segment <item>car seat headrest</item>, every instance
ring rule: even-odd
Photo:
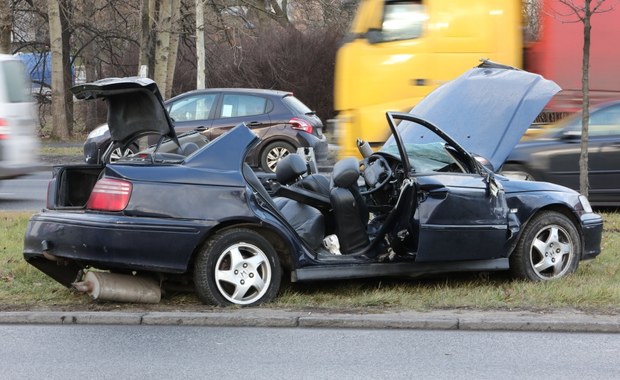
[[[303,174],[307,172],[307,166],[305,160],[300,156],[296,154],[289,154],[277,163],[276,170],[276,180],[281,184],[286,185],[294,182]]]
[[[336,163],[333,168],[332,175],[332,179],[335,186],[344,188],[348,188],[356,184],[359,177],[360,171],[359,166],[359,162],[355,157],[351,157],[340,160]]]

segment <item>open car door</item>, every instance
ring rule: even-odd
[[[393,145],[387,145],[381,150],[394,154],[400,154],[404,169],[418,185],[417,208],[410,221],[410,232],[416,237],[412,240],[416,246],[407,247],[409,251],[416,252],[416,261],[421,262],[474,260],[489,259],[489,252],[497,252],[497,258],[507,256],[509,252],[507,240],[513,227],[501,184],[496,182],[491,171],[487,170],[470,154],[433,124],[409,114],[397,113],[388,113],[388,120],[394,134]],[[425,143],[408,143],[403,140],[394,119],[401,119],[401,128],[406,128],[408,133],[417,133],[418,140]],[[485,250],[480,250],[480,241],[485,241]],[[415,124],[415,131],[410,130]]]

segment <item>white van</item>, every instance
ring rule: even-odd
[[[39,161],[40,144],[37,134],[37,120],[30,86],[29,77],[22,62],[18,57],[0,54],[0,180],[22,176],[41,169]]]

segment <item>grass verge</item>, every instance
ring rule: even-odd
[[[536,283],[511,280],[505,273],[484,273],[462,274],[421,279],[382,279],[296,284],[284,283],[279,295],[270,307],[297,309],[317,309],[339,311],[344,310],[361,312],[404,309],[424,310],[441,309],[511,309],[528,310],[575,309],[597,313],[616,314],[620,312],[620,214],[614,212],[602,213],[605,221],[601,255],[594,260],[582,262],[576,273],[559,281]],[[132,309],[137,310],[203,310],[211,307],[201,305],[193,293],[166,294],[159,305],[123,305],[111,303],[94,303],[86,296],[64,288],[24,261],[22,256],[23,236],[31,212],[0,212],[0,310],[57,309],[102,310]]]
[[[46,156],[72,156],[81,157],[83,154],[83,146],[53,146],[44,143],[41,147],[40,154]]]

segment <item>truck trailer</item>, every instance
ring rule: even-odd
[[[487,59],[541,74],[559,84],[564,90],[550,106],[552,111],[569,112],[577,110],[581,100],[581,72],[583,37],[583,24],[558,0],[541,0],[537,2],[515,0],[361,0],[349,33],[337,54],[334,93],[334,107],[337,112],[335,133],[342,157],[359,155],[355,140],[360,137],[374,147],[382,145],[389,133],[385,120],[385,111],[408,112],[429,92],[478,64],[481,59]],[[595,14],[592,18],[590,92],[594,103],[620,95],[620,78],[615,70],[620,64],[620,50],[613,48],[620,35],[619,11],[611,8],[605,12]],[[540,6],[532,8],[532,3]]]

